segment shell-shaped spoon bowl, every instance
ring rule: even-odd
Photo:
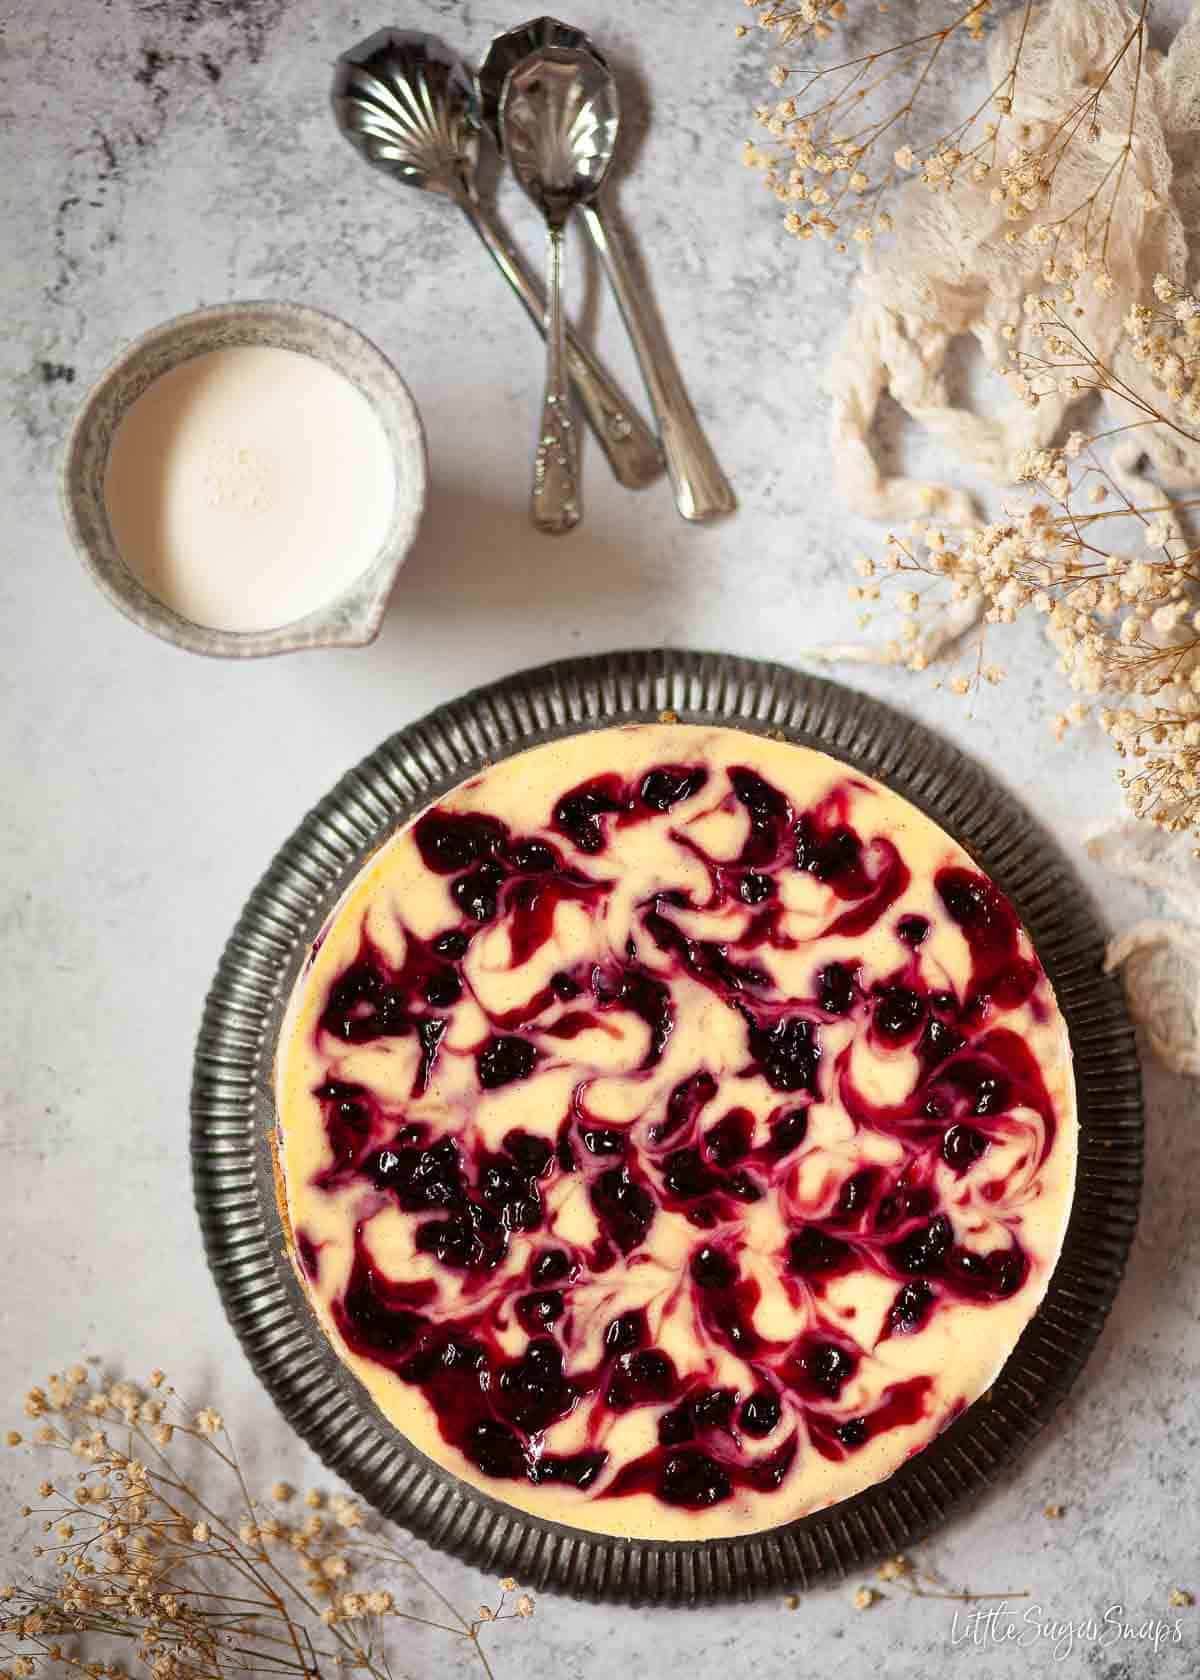
[[[476,73],[475,81],[477,96],[474,112],[499,148],[503,146],[499,114],[504,85],[511,71],[525,59],[544,48],[589,51],[603,65],[604,60],[585,33],[546,15],[494,37]]]
[[[560,225],[573,206],[589,201],[599,191],[612,160],[619,124],[619,111],[615,86],[605,67],[590,53],[576,48],[541,47],[517,63],[507,75],[501,97],[500,118],[505,155],[520,184],[551,222]]]
[[[405,184],[455,197],[471,190],[478,157],[479,138],[473,79],[463,62],[434,35],[422,32],[382,28],[338,58],[332,92],[332,106],[339,129],[368,162]]]

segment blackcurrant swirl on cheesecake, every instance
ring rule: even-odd
[[[988,1388],[1044,1293],[1061,1244],[1074,1184],[1076,1124],[1067,1034],[1051,988],[1008,901],[953,840],[902,799],[821,754],[732,730],[649,724],[573,737],[512,758],[453,791],[385,845],[353,884],[317,941],[291,1001],[277,1057],[277,1099],[289,1229],[307,1291],[333,1344],[398,1428],[436,1461],[510,1504],[596,1531],[668,1538],[755,1532],[842,1498],[886,1476]]]

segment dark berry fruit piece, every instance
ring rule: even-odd
[[[668,1099],[666,1116],[664,1120],[650,1129],[650,1142],[660,1145],[694,1122],[700,1111],[717,1093],[717,1083],[711,1074],[701,1071],[684,1080],[672,1090]]]
[[[538,1053],[534,1045],[527,1040],[515,1037],[492,1037],[477,1054],[476,1065],[479,1082],[484,1089],[494,1089],[529,1077],[533,1070]]]
[[[701,1430],[727,1431],[731,1423],[737,1399],[735,1390],[728,1388],[704,1390],[692,1400],[691,1407],[697,1428]]]
[[[1007,943],[1013,930],[1014,919],[1009,907],[996,888],[983,875],[960,868],[948,868],[939,871],[935,879],[936,889],[949,915],[965,931],[971,944]]]
[[[808,1118],[806,1109],[798,1108],[788,1111],[771,1121],[767,1154],[773,1159],[780,1159],[804,1142],[807,1132]]]
[[[817,999],[819,1006],[825,1013],[836,1016],[843,1016],[849,1013],[854,1003],[855,991],[854,978],[850,969],[844,963],[834,962],[825,966],[819,973],[817,983]]]
[[[500,1220],[487,1208],[471,1201],[461,1212],[454,1213],[446,1220],[427,1221],[416,1230],[415,1245],[418,1251],[432,1254],[441,1263],[452,1268],[480,1272],[494,1269],[503,1259],[507,1249],[507,1234]]]
[[[366,1103],[353,1098],[343,1097],[327,1105],[324,1117],[326,1134],[335,1164],[340,1167],[354,1166],[360,1152],[370,1137],[372,1126],[371,1110]]]
[[[996,1250],[984,1256],[960,1247],[951,1251],[946,1261],[946,1281],[959,1292],[975,1299],[1002,1299],[1016,1293],[1023,1283],[1028,1269],[1028,1263],[1023,1252],[1015,1247],[1009,1250]]]
[[[615,777],[600,777],[562,797],[554,807],[553,820],[556,827],[568,836],[579,849],[588,853],[596,853],[604,849],[605,839],[602,817],[621,810],[620,787]]]
[[[718,1180],[702,1160],[697,1148],[679,1149],[666,1158],[663,1176],[665,1186],[673,1195],[685,1200],[697,1198],[717,1187]]]
[[[529,1467],[529,1478],[535,1485],[552,1482],[585,1490],[595,1482],[603,1469],[609,1455],[603,1450],[584,1451],[568,1456],[544,1455]]]
[[[485,1474],[501,1479],[517,1479],[525,1476],[527,1465],[525,1452],[516,1434],[504,1424],[494,1419],[482,1419],[467,1433],[462,1449],[467,1459]]]
[[[941,1148],[942,1158],[958,1173],[964,1173],[981,1157],[988,1147],[989,1139],[976,1128],[966,1124],[957,1124],[950,1127],[944,1135]]]
[[[729,1167],[749,1153],[754,1126],[754,1117],[747,1109],[737,1108],[731,1110],[704,1134],[704,1148],[710,1160],[718,1167]]]
[[[868,1206],[877,1186],[879,1175],[877,1169],[868,1167],[861,1170],[845,1182],[840,1193],[837,1205],[837,1213],[843,1217],[852,1217],[858,1215]]]
[[[628,1254],[644,1240],[656,1211],[655,1199],[642,1184],[631,1178],[627,1168],[623,1166],[610,1169],[598,1177],[589,1187],[590,1199],[599,1220],[623,1254]]]
[[[705,769],[671,765],[657,768],[647,773],[640,786],[639,795],[644,804],[655,811],[666,812],[675,805],[693,797],[703,788],[707,780]]]
[[[834,1343],[815,1342],[806,1349],[801,1361],[804,1374],[810,1385],[822,1394],[836,1399],[845,1383],[852,1377],[857,1366],[856,1357]]]
[[[659,1484],[660,1496],[666,1504],[693,1509],[710,1507],[728,1498],[733,1490],[728,1474],[710,1457],[696,1448],[684,1447],[672,1453],[665,1459]]]
[[[737,1266],[723,1250],[706,1244],[693,1253],[689,1269],[692,1278],[700,1288],[707,1290],[722,1290],[730,1288],[737,1280]]]
[[[887,1314],[887,1323],[890,1330],[903,1334],[911,1333],[920,1328],[927,1317],[934,1300],[933,1290],[927,1282],[922,1279],[906,1283],[900,1290]]]
[[[554,1155],[554,1145],[548,1138],[516,1128],[507,1133],[503,1140],[503,1148],[527,1175],[538,1178],[544,1177],[551,1167]]]
[[[460,999],[462,991],[462,983],[456,974],[450,969],[436,969],[428,976],[422,989],[425,1001],[435,1007],[448,1008]]]
[[[636,1405],[663,1401],[671,1398],[676,1388],[675,1368],[669,1357],[655,1348],[620,1355],[611,1373],[605,1393],[605,1402],[614,1409],[624,1410]]]
[[[963,1047],[965,1040],[959,1033],[942,1021],[932,1016],[927,1020],[918,1051],[919,1055],[927,1068],[931,1069],[947,1059]]]
[[[513,847],[508,854],[508,860],[512,868],[520,874],[544,874],[555,870],[559,864],[559,859],[551,847],[542,842],[531,840],[525,840]]]
[[[472,814],[457,814],[434,809],[420,819],[413,832],[422,860],[430,871],[443,875],[459,873],[480,859],[489,856],[503,845],[506,835],[503,825],[493,818]]]
[[[384,1036],[399,1036],[411,1031],[412,1022],[405,1010],[404,1000],[396,989],[388,985],[380,972],[371,962],[363,961],[354,964],[343,972],[332,985],[321,1021],[322,1028],[347,1042],[358,1043]]]
[[[565,1309],[563,1297],[560,1292],[552,1290],[528,1294],[518,1298],[516,1305],[517,1319],[530,1335],[535,1335],[547,1329],[561,1317]]]
[[[528,1435],[542,1432],[570,1409],[575,1393],[564,1379],[562,1349],[550,1338],[540,1338],[530,1342],[522,1358],[502,1373],[499,1386],[502,1408],[514,1424]]]
[[[498,1216],[507,1231],[537,1229],[541,1222],[542,1206],[536,1179],[507,1156],[483,1157],[478,1172],[478,1188],[480,1197]]]
[[[835,1432],[838,1440],[844,1446],[851,1449],[856,1448],[864,1444],[868,1436],[868,1427],[866,1419],[862,1417],[858,1417],[846,1421],[838,1426]]]
[[[913,948],[919,947],[929,935],[930,923],[925,917],[913,914],[901,917],[896,926],[896,933],[901,941]]]
[[[585,1127],[580,1130],[580,1136],[585,1148],[593,1155],[601,1155],[624,1154],[627,1144],[626,1133],[610,1129],[595,1127]]]
[[[611,1353],[626,1353],[641,1347],[646,1340],[648,1332],[644,1313],[640,1310],[632,1310],[611,1321],[605,1331],[604,1340],[606,1349]]]
[[[862,844],[856,833],[848,827],[838,826],[824,833],[806,812],[796,825],[794,861],[797,870],[810,873],[825,884],[832,884],[860,868]]]
[[[503,872],[495,862],[486,861],[467,874],[456,878],[451,888],[451,895],[461,911],[477,922],[485,923],[494,919],[497,913],[499,889],[503,882]]]
[[[550,1249],[539,1254],[533,1263],[530,1274],[532,1282],[537,1285],[547,1285],[565,1280],[570,1274],[571,1264],[567,1254],[561,1250]]]
[[[913,1036],[921,1025],[925,1012],[924,1002],[917,993],[902,987],[890,987],[880,993],[875,1004],[873,1023],[876,1031],[884,1038],[898,1042]]]
[[[744,1433],[755,1438],[762,1438],[770,1434],[777,1426],[781,1417],[781,1406],[778,1396],[769,1390],[761,1389],[752,1393],[743,1404],[739,1417],[740,1426]]]
[[[753,771],[746,768],[734,768],[729,771],[729,779],[736,798],[748,811],[750,822],[750,833],[741,854],[741,862],[764,867],[773,861],[779,849],[783,832],[791,817],[791,808],[784,796]]]
[[[939,1214],[888,1251],[897,1271],[910,1274],[926,1274],[940,1270],[945,1257],[952,1244],[953,1232],[950,1222],[944,1214]]]
[[[1001,1113],[1010,1101],[1010,1093],[1007,1080],[1001,1074],[983,1076],[977,1081],[971,1113],[979,1118]]]
[[[432,949],[436,954],[453,961],[459,960],[465,955],[470,943],[468,935],[458,930],[451,930],[435,938],[432,944]]]
[[[696,1428],[690,1404],[685,1402],[660,1415],[657,1430],[660,1444],[668,1447],[681,1445],[693,1439]]]
[[[795,1274],[810,1277],[837,1271],[853,1260],[854,1252],[850,1245],[813,1225],[806,1225],[790,1237],[788,1244],[788,1268]]]
[[[769,876],[752,871],[744,874],[740,879],[738,891],[739,897],[743,903],[749,906],[755,906],[774,895],[777,889],[774,880]]]
[[[753,1024],[749,1033],[750,1050],[768,1083],[777,1091],[791,1092],[807,1089],[815,1094],[817,1068],[821,1053],[819,1030],[816,1024],[802,1017],[780,1018],[768,1027]]]

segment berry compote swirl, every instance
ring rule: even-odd
[[[292,1254],[332,1344],[401,1431],[428,1456],[503,1502],[595,1532],[662,1538],[731,1535],[773,1527],[881,1481],[987,1390],[1045,1292],[1070,1212],[1077,1125],[1067,1032],[1050,986],[1008,902],[953,840],[904,800],[822,754],[739,731],[660,723],[580,734],[512,758],[464,783],[392,838],[361,871],[316,942],[290,1002],[277,1056],[278,1143]]]

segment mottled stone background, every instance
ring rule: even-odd
[[[0,459],[1,926],[4,955],[0,1021],[1,1335],[12,1414],[26,1383],[82,1353],[167,1369],[187,1394],[220,1404],[266,1477],[319,1474],[278,1423],[223,1320],[192,1216],[185,1119],[191,1045],[206,985],[243,898],[279,842],[340,773],[397,725],[476,682],[558,654],[636,644],[689,644],[788,659],[809,642],[852,631],[846,560],[879,536],[832,498],[820,366],[844,314],[849,264],[790,242],[738,157],[770,55],[761,37],[735,45],[736,0],[582,0],[572,15],[609,47],[626,95],[631,136],[618,200],[643,249],[697,400],[742,499],[737,521],[703,532],[683,525],[663,488],[625,495],[588,449],[585,526],[558,544],[533,535],[524,513],[541,361],[534,338],[453,211],[372,177],[334,132],[325,101],[333,56],[382,22],[435,29],[474,54],[514,17],[478,0],[411,0],[396,14],[340,0],[8,0],[0,49],[0,362],[7,408]],[[433,485],[429,513],[376,646],[245,665],[206,663],[151,640],[111,612],[69,553],[56,506],[58,455],[76,401],[123,340],[171,313],[220,299],[260,296],[300,299],[339,312],[378,340],[408,377],[428,426]],[[1200,1587],[1197,1500],[1197,1137],[1195,1088],[1149,1068],[1146,1210],[1126,1283],[1094,1358],[1055,1422],[1003,1483],[931,1542],[929,1556],[950,1579],[980,1591],[1029,1589],[1041,1620],[1077,1620],[1123,1603],[1135,1618],[1167,1615],[1171,1586]],[[866,1673],[1007,1680],[1031,1671],[1114,1680],[1174,1680],[1200,1671],[1198,1612],[1182,1612],[1182,1643],[1156,1655],[1143,1645],[1080,1643],[1058,1663],[1045,1644],[954,1643],[951,1605],[898,1594],[858,1614],[849,1583],[812,1593],[792,1612],[778,1602],[695,1614],[635,1613],[543,1598],[533,1623],[497,1631],[499,1676],[700,1673],[857,1680]],[[1038,640],[1019,633],[995,649],[1013,675],[969,724],[924,682],[890,673],[862,680],[958,738],[1022,792],[1033,814],[1069,843],[1117,803],[1107,748],[1086,731],[1053,748],[1043,718],[1063,700]],[[613,311],[580,247],[571,247],[574,291],[607,356],[633,382]],[[0,1459],[0,1555],[17,1546],[18,1460]],[[433,1636],[413,1642],[409,1673],[455,1673],[456,1656]],[[1145,910],[1143,896],[1089,877],[1116,925]],[[472,1572],[435,1557],[437,1577],[468,1605],[487,1591]],[[948,61],[934,102],[957,96],[974,70],[968,57]],[[538,254],[532,211],[503,194],[517,236]],[[885,446],[930,464],[918,445],[890,425]],[[895,13],[944,16],[945,7],[892,0]],[[1159,4],[1155,24],[1164,30],[1182,6]]]

